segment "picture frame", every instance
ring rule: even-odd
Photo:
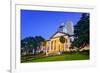
[[[95,17],[94,19],[95,15],[95,7],[93,6],[73,4],[62,3],[64,4],[57,3],[54,5],[51,3],[46,3],[45,5],[45,2],[41,3],[37,2],[34,2],[33,4],[30,2],[26,3],[16,2],[13,1],[11,5],[12,5],[11,12],[11,73],[23,72],[27,71],[28,72],[38,72],[39,70],[42,71],[57,69],[75,68],[78,67],[76,68],[80,67],[95,66],[96,64],[95,58],[96,54],[96,49],[93,49],[97,46],[94,45],[95,38],[94,33],[95,35],[95,30],[93,30],[95,27]],[[67,11],[72,12],[89,12],[90,14],[90,50],[91,48],[90,53],[90,58],[89,60],[77,61],[79,60],[75,61],[64,61],[58,62],[60,61],[56,62],[45,62],[29,63],[30,64],[26,63],[21,63],[20,60],[21,60],[20,53],[20,48],[21,44],[20,40],[21,34],[21,26],[20,21],[21,23],[21,18],[20,11],[21,9],[32,10],[39,10],[52,11],[56,11],[69,12]]]

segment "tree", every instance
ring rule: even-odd
[[[21,48],[24,48],[24,52],[25,51],[28,53],[32,53],[34,47],[35,49],[37,45],[35,40],[34,37],[27,37],[22,40],[21,41]]]
[[[89,14],[87,13],[83,13],[80,19],[77,24],[76,24],[74,28],[75,30],[74,29],[75,37],[78,37],[74,40],[73,44],[77,47],[80,48],[82,45],[83,47],[88,44],[89,44],[89,36],[90,38],[89,33],[89,29],[90,31],[89,26]]]
[[[46,40],[42,37],[40,36],[35,36],[34,39],[35,37],[35,42],[37,45],[35,49],[34,48],[35,54],[37,50],[37,46],[39,49],[41,45],[41,41],[42,42]]]
[[[23,50],[28,53],[32,53],[32,52],[34,48],[34,53],[36,53],[37,47],[40,46],[40,42],[44,41],[44,37],[43,39],[41,36],[38,36],[34,37],[27,37],[21,40],[21,48],[23,48],[22,52]]]
[[[35,36],[35,41],[36,39],[37,46],[40,46],[42,41],[46,41],[45,40],[43,37],[39,36]]]

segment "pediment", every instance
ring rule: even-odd
[[[50,37],[50,38],[61,37],[59,36],[64,36],[67,35],[65,36],[69,35],[63,32],[56,32],[55,34]]]

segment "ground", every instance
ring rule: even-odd
[[[71,60],[69,61],[76,60],[89,60],[89,55],[88,54],[84,54],[78,53],[68,54],[64,53],[64,54],[52,56],[45,57],[39,58],[31,58],[31,59],[27,61],[23,61],[23,63],[30,62],[45,62],[58,61],[67,61]]]

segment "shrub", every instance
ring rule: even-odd
[[[87,55],[91,54],[90,53],[90,51],[88,50],[84,50],[79,52],[82,54]]]

